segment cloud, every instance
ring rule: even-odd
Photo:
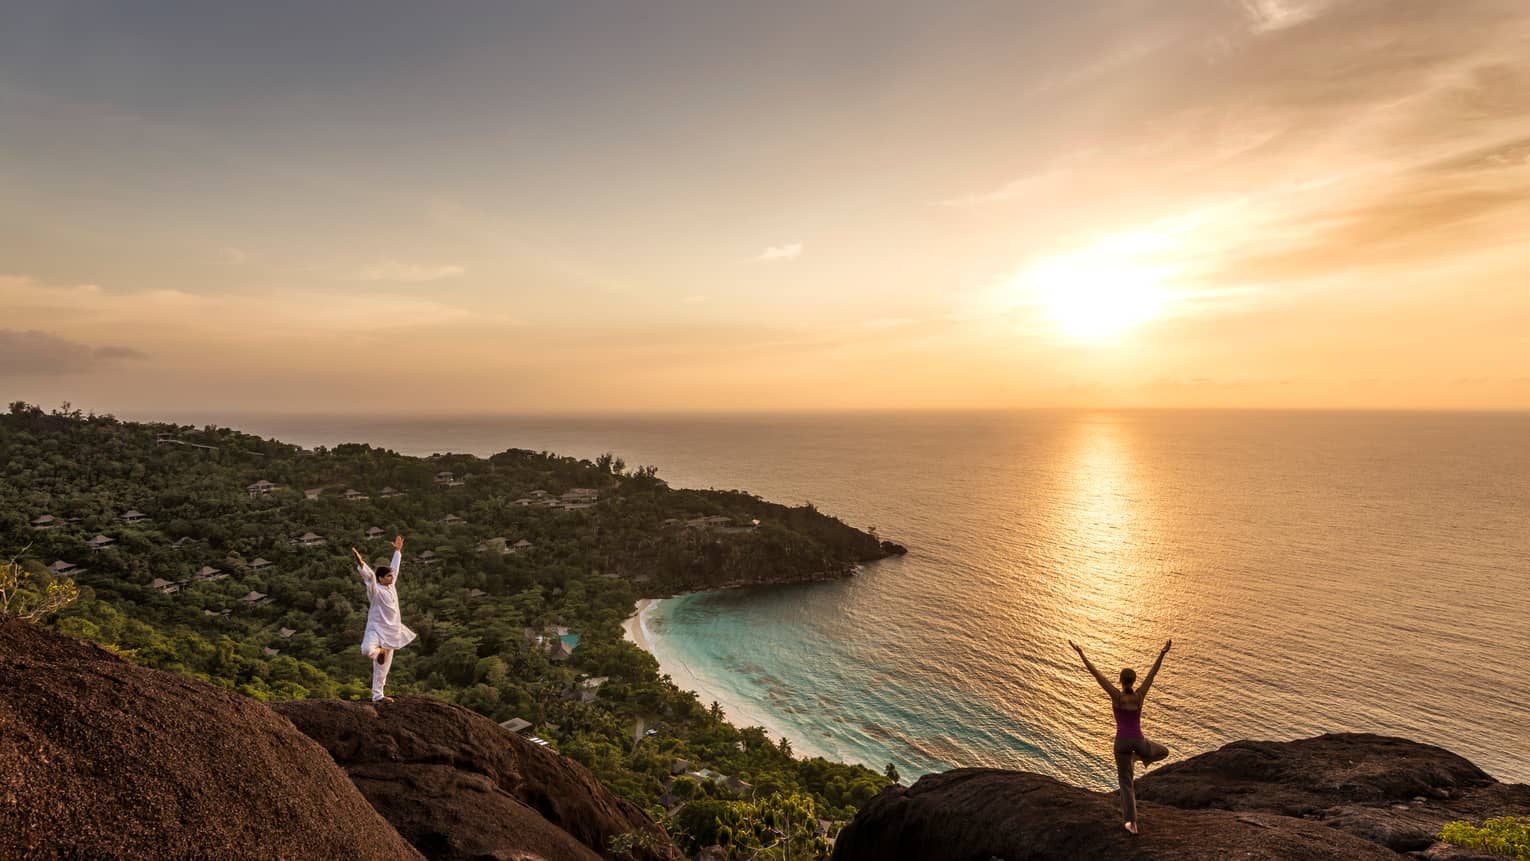
[[[758,262],[772,263],[777,262],[789,262],[798,258],[804,249],[804,245],[799,242],[776,246],[770,246],[753,259]]]
[[[464,274],[466,270],[464,266],[453,264],[435,265],[407,264],[394,260],[387,260],[364,267],[357,275],[360,280],[371,281],[426,282],[458,277]]]
[[[96,359],[110,360],[145,360],[149,358],[149,354],[135,349],[123,346],[106,346],[95,348],[93,355]]]
[[[230,266],[243,265],[248,259],[248,254],[241,249],[231,246],[226,246],[220,250],[215,258],[209,261],[209,265]]]
[[[934,201],[933,206],[968,208],[1023,199],[1041,198],[1054,192],[1065,185],[1074,174],[1074,169],[1065,167],[1047,170],[1009,182],[991,191],[969,194],[944,200]]]
[[[1256,33],[1276,31],[1307,22],[1322,13],[1327,3],[1310,0],[1303,2],[1299,0],[1243,0],[1243,8],[1250,22],[1251,29]]]
[[[90,372],[114,361],[140,361],[149,358],[146,353],[129,347],[114,345],[91,347],[43,331],[0,329],[0,377],[49,376]]]

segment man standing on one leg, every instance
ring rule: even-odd
[[[396,536],[391,564],[374,572],[356,549],[352,548],[358,563],[358,570],[366,584],[370,605],[361,651],[373,661],[372,702],[393,702],[384,692],[386,679],[391,666],[394,651],[407,645],[415,639],[415,633],[402,623],[396,589],[396,584],[404,541],[403,536]]]

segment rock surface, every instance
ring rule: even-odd
[[[12,619],[0,618],[0,858],[178,859],[416,859],[420,857],[368,803],[320,746],[261,704],[193,679],[133,665],[106,650]]]
[[[425,855],[433,859],[533,859],[551,861],[586,861],[611,856],[607,849],[611,836],[642,830],[661,835],[661,848],[635,851],[637,861],[682,861],[683,856],[636,806],[614,795],[580,764],[538,746],[467,709],[425,697],[399,697],[396,702],[376,705],[330,700],[291,701],[272,706],[331,753],[378,812]]]
[[[911,787],[892,786],[874,798],[839,835],[833,861],[1030,861],[1034,859],[1158,859],[1180,861],[1209,861],[1233,858],[1275,861],[1397,861],[1397,854],[1375,844],[1316,823],[1276,815],[1215,810],[1183,810],[1151,803],[1140,804],[1141,833],[1133,837],[1122,828],[1115,794],[1091,792],[1038,774],[992,769],[962,769],[923,777]]]
[[[1138,798],[1184,808],[1212,808],[1277,814],[1312,819],[1402,852],[1429,850],[1444,823],[1459,819],[1476,821],[1503,815],[1530,816],[1530,784],[1501,784],[1469,761],[1445,749],[1398,738],[1367,734],[1331,734],[1290,742],[1238,741],[1213,751],[1159,768],[1137,779]]]

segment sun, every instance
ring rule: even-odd
[[[1112,253],[1085,253],[1049,258],[1030,267],[1021,277],[1021,301],[1038,309],[1058,331],[1070,338],[1089,341],[1103,341],[1117,338],[1142,324],[1161,316],[1167,297],[1162,269]]]

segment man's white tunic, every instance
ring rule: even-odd
[[[390,585],[379,584],[372,568],[364,563],[358,566],[367,588],[370,605],[367,624],[362,645],[362,651],[373,658],[381,648],[396,650],[406,646],[416,638],[416,634],[402,623],[396,589],[401,561],[401,552],[395,551],[390,562],[394,578]]]

